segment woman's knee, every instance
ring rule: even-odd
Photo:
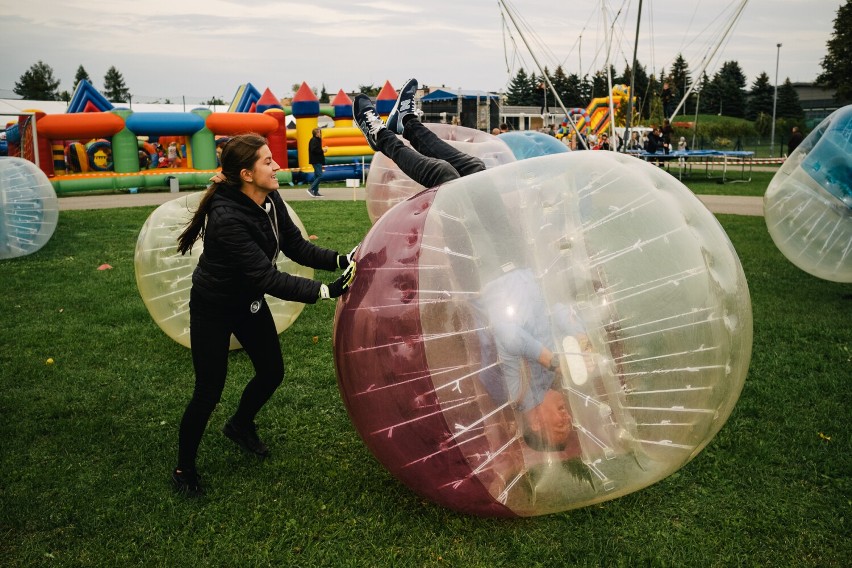
[[[221,399],[223,389],[212,388],[196,385],[189,405],[200,411],[211,414]]]
[[[267,372],[266,379],[269,384],[274,388],[278,388],[282,384],[285,374],[284,367],[282,363],[282,366],[271,369]]]
[[[255,368],[256,377],[261,381],[273,389],[278,387],[283,381],[285,374],[285,369],[283,359],[279,353],[279,357],[271,356],[267,358]]]

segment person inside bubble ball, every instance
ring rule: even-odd
[[[171,472],[175,491],[194,497],[205,494],[196,467],[198,447],[210,417],[221,397],[226,380],[231,333],[237,338],[253,364],[255,375],[246,385],[235,413],[224,423],[223,434],[247,452],[263,458],[270,452],[258,436],[254,418],[283,381],[284,367],[278,335],[265,295],[271,295],[284,300],[311,304],[319,300],[339,297],[348,290],[355,276],[354,248],[348,255],[320,247],[304,239],[277,190],[279,186],[276,173],[280,168],[273,158],[266,139],[256,134],[244,134],[232,138],[222,146],[222,171],[217,173],[183,232],[178,236],[178,253],[190,253],[195,240],[203,239],[204,247],[192,276],[190,299],[190,336],[195,377],[194,391],[180,422],[177,467]],[[280,272],[275,264],[280,252],[301,265],[330,271],[344,269],[342,276],[328,284]]]
[[[565,304],[556,304],[550,313],[542,290],[532,269],[507,267],[506,273],[482,285],[481,294],[472,303],[481,326],[478,334],[481,356],[480,381],[491,398],[497,403],[511,405],[521,418],[521,430],[528,447],[543,451],[560,451],[568,444],[572,429],[572,420],[564,394],[560,389],[563,382],[563,372],[551,329],[551,321],[558,336],[576,336],[579,341],[588,344],[583,327],[570,309]],[[490,334],[483,332],[489,323]]]
[[[484,370],[479,378],[494,401],[500,404],[511,404],[521,417],[521,425],[527,443],[535,449],[558,450],[565,446],[571,432],[571,419],[563,393],[553,388],[561,375],[548,324],[547,306],[532,271],[523,267],[522,238],[505,238],[512,224],[503,207],[478,207],[476,213],[483,227],[501,232],[492,241],[495,257],[516,260],[505,265],[500,275],[483,285],[481,295],[472,303],[478,318],[490,323],[490,334],[480,334]],[[379,117],[370,98],[362,94],[356,95],[352,106],[356,123],[373,149],[382,152],[397,164],[401,171],[428,189],[485,170],[483,161],[458,150],[441,139],[420,122],[415,102],[418,82],[411,78],[402,87],[386,123]],[[505,297],[524,289],[513,316],[507,319]],[[494,195],[473,188],[474,200],[484,200]],[[406,146],[397,136],[401,134],[412,146]]]

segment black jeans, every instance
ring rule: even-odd
[[[190,300],[190,333],[195,380],[194,392],[181,421],[179,433],[178,469],[194,469],[199,444],[210,417],[221,397],[227,376],[230,336],[234,334],[251,360],[256,374],[246,385],[233,420],[238,426],[252,423],[256,415],[283,381],[284,367],[279,340],[272,315],[265,300],[260,300],[254,313],[251,300],[228,306],[208,302],[199,297],[193,289]]]
[[[387,129],[380,131],[377,137],[380,150],[392,160],[402,171],[416,182],[427,188],[432,188],[452,180],[485,170],[485,165],[482,160],[459,151],[441,139],[416,119],[411,119],[406,122],[403,137],[411,143],[412,148],[405,145],[394,133]]]
[[[381,151],[396,163],[400,170],[422,186],[431,188],[486,169],[483,160],[458,150],[440,138],[418,120],[410,118],[405,124],[403,137],[411,143],[411,149],[387,128],[378,133],[377,140]],[[512,262],[519,266],[524,258],[523,242],[515,222],[510,217],[499,195],[488,185],[472,184],[467,189],[474,210],[467,213],[471,218],[476,217],[490,243],[489,252],[490,257],[500,259],[501,263]],[[461,255],[473,255],[474,248],[463,226],[445,228]]]

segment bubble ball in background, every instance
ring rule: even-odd
[[[190,347],[190,328],[189,305],[192,275],[203,249],[203,240],[196,241],[190,254],[182,255],[177,252],[177,240],[203,197],[204,191],[191,193],[165,203],[152,212],[141,229],[137,242],[134,261],[137,286],[147,309],[158,326],[170,337],[185,347]],[[304,304],[282,300],[268,295],[266,299],[269,306],[279,334],[290,326],[301,314]],[[279,270],[298,276],[313,278],[313,269],[297,264],[280,253],[277,262]],[[288,213],[306,239],[307,233],[296,213],[287,205]],[[232,350],[242,347],[233,335],[229,346]]]
[[[568,147],[555,137],[542,132],[534,131],[511,131],[499,135],[498,138],[509,146],[517,160],[521,160],[536,157],[560,153],[564,153],[569,151]]]
[[[425,189],[401,171],[395,163],[382,153],[376,153],[371,162],[365,186],[368,215],[373,223],[391,207]],[[512,150],[496,136],[478,130],[460,126],[446,124],[426,123],[425,126],[440,138],[459,150],[483,160],[487,168],[515,161]]]
[[[775,244],[788,260],[801,269],[816,277],[835,282],[852,282],[852,104],[835,111],[814,129],[785,161],[770,183],[764,196],[764,216],[770,234]]]
[[[727,421],[741,391],[751,356],[752,318],[748,287],[738,258],[719,222],[679,180],[641,160],[611,152],[574,152],[522,160],[487,170],[418,194],[385,213],[366,235],[358,251],[358,277],[336,308],[334,332],[334,356],[342,399],[357,431],[376,458],[410,489],[443,506],[481,516],[534,516],[586,506],[633,492],[668,476],[696,456]],[[533,393],[568,406],[544,417],[561,446],[534,443],[532,435],[545,426],[524,420]],[[539,342],[557,354],[554,361],[538,362]]]
[[[36,252],[49,241],[57,226],[59,207],[58,199],[51,183],[43,171],[30,161],[14,157],[0,157],[0,259],[16,258]]]

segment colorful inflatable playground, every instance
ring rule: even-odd
[[[560,139],[563,136],[574,137],[574,129],[569,127],[568,120],[573,121],[577,131],[597,135],[608,130],[612,119],[610,111],[610,97],[598,97],[592,99],[589,105],[585,108],[579,107],[568,109],[568,116],[563,121],[557,135]],[[627,85],[614,85],[612,91],[612,100],[613,108],[617,108],[629,97],[630,89]]]
[[[250,84],[240,85],[227,112],[214,112],[207,108],[197,108],[187,112],[135,112],[129,108],[116,108],[88,82],[81,80],[64,114],[48,114],[37,109],[29,109],[5,127],[7,155],[25,158],[37,164],[48,177],[58,195],[104,190],[126,190],[133,192],[143,189],[173,187],[200,188],[206,185],[211,174],[218,166],[217,148],[231,136],[246,132],[256,132],[267,137],[275,160],[283,167],[278,175],[281,183],[311,181],[314,172],[308,160],[308,144],[321,116],[331,117],[334,125],[323,130],[324,145],[328,146],[325,180],[363,179],[374,153],[353,121],[350,97],[341,90],[328,105],[321,105],[308,85],[303,82],[288,108],[267,88],[263,93]],[[387,81],[377,97],[377,110],[387,116],[398,94]],[[174,155],[169,159],[169,147]]]

